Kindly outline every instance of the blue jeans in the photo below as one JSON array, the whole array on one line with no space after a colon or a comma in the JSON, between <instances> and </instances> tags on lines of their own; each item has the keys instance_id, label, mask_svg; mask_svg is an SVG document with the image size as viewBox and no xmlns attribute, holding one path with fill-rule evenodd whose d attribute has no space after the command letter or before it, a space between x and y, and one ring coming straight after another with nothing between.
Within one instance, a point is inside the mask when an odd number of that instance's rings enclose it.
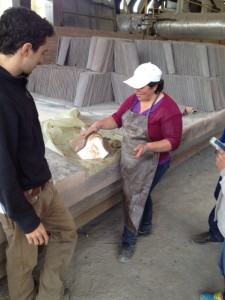
<instances>
[{"instance_id":1,"label":"blue jeans","mask_svg":"<svg viewBox=\"0 0 225 300\"><path fill-rule=\"evenodd\" d=\"M224 238L220 232L217 225L217 221L214 220L215 214L215 206L210 213L209 216L208 221L209 227L209 231L215 242L223 242L224 240ZM219 183L222 178L220 176L214 193L214 196L217 201L217 199L221 189L220 183Z\"/></svg>"},{"instance_id":2,"label":"blue jeans","mask_svg":"<svg viewBox=\"0 0 225 300\"><path fill-rule=\"evenodd\" d=\"M152 191L159 182L165 173L168 169L170 164L170 160L164 163L165 164L158 165L148 196L146 202L141 222L140 221L140 226L139 228L143 231L147 230L151 231L152 216L153 212L153 208L151 194ZM136 243L138 236L139 235L132 232L127 228L125 226L124 229L122 237L122 242L127 244L129 245L133 245Z\"/></svg>"}]
</instances>

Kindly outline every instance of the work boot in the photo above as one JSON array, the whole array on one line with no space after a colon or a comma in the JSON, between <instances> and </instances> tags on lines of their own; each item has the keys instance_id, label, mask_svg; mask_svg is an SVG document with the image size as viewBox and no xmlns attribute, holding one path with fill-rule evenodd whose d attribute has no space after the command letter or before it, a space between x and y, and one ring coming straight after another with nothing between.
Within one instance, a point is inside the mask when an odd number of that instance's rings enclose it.
<instances>
[{"instance_id":1,"label":"work boot","mask_svg":"<svg viewBox=\"0 0 225 300\"><path fill-rule=\"evenodd\" d=\"M66 289L65 287L63 296L62 300L70 300L71 296L71 293L69 289L67 287Z\"/></svg>"},{"instance_id":2,"label":"work boot","mask_svg":"<svg viewBox=\"0 0 225 300\"><path fill-rule=\"evenodd\" d=\"M128 262L133 256L135 248L135 243L134 245L130 245L126 243L122 243L119 253L118 260L121 262Z\"/></svg>"},{"instance_id":3,"label":"work boot","mask_svg":"<svg viewBox=\"0 0 225 300\"><path fill-rule=\"evenodd\" d=\"M209 231L199 234L195 235L191 238L191 240L193 243L204 244L211 242L217 242Z\"/></svg>"},{"instance_id":4,"label":"work boot","mask_svg":"<svg viewBox=\"0 0 225 300\"><path fill-rule=\"evenodd\" d=\"M149 236L151 233L151 228L149 229L144 229L144 230L140 228L138 232L138 236Z\"/></svg>"},{"instance_id":5,"label":"work boot","mask_svg":"<svg viewBox=\"0 0 225 300\"><path fill-rule=\"evenodd\" d=\"M200 300L225 300L223 296L223 292L217 292L213 294L207 293L206 293L200 295Z\"/></svg>"}]
</instances>

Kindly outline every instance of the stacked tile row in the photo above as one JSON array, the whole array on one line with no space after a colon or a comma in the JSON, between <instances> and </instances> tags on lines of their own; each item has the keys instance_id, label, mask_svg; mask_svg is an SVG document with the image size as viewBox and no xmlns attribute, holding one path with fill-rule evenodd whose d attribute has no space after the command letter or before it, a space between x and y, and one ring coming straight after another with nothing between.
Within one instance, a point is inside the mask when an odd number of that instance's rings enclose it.
<instances>
[{"instance_id":1,"label":"stacked tile row","mask_svg":"<svg viewBox=\"0 0 225 300\"><path fill-rule=\"evenodd\" d=\"M40 94L69 101L78 107L114 101L119 104L123 102L134 90L122 82L132 75L134 71L140 63L151 62L157 65L163 72L163 77L165 81L165 91L180 104L196 107L200 111L211 111L225 108L225 47L220 45L185 42L150 40L137 40L133 41L120 39L115 39L99 37L85 38L78 38L62 37L59 41L57 61L61 66L40 66L30 75L29 89L34 92ZM64 65L69 63L71 66Z\"/></svg>"},{"instance_id":2,"label":"stacked tile row","mask_svg":"<svg viewBox=\"0 0 225 300\"><path fill-rule=\"evenodd\" d=\"M92 72L74 67L51 65L41 65L34 70L30 76L28 83L28 87L29 91L38 94L55 99L64 104L67 100L68 105L72 104L77 107L89 106L94 104L111 102L114 100L111 82L111 73L100 73Z\"/></svg>"},{"instance_id":3,"label":"stacked tile row","mask_svg":"<svg viewBox=\"0 0 225 300\"><path fill-rule=\"evenodd\" d=\"M89 70L97 72L109 72L113 70L113 61L114 43L114 39L98 37L94 36L90 38L66 37L60 37L58 44L56 64L61 65L75 66L79 68L83 68Z\"/></svg>"},{"instance_id":4,"label":"stacked tile row","mask_svg":"<svg viewBox=\"0 0 225 300\"><path fill-rule=\"evenodd\" d=\"M135 42L140 60L140 63L151 62L157 65L163 72L163 76L165 80L165 89L178 103L195 107L200 111L208 111L219 110L225 108L225 89L224 85L225 69L225 47L220 45L212 44L195 43L187 42L166 41L144 40L146 41L136 40Z\"/></svg>"},{"instance_id":5,"label":"stacked tile row","mask_svg":"<svg viewBox=\"0 0 225 300\"><path fill-rule=\"evenodd\" d=\"M210 77L210 76L225 75L225 70L224 66L225 62L225 51L224 46L211 44L194 43L186 42L165 41L153 40L135 40L134 42L126 40L114 39L115 43L114 50L115 72L121 74L130 76L130 72L125 72L129 66L121 70L121 65L127 65L127 61L128 61L135 66L131 68L132 72L138 64L150 61L160 67L164 73L173 74L188 75ZM92 64L94 60L99 61L101 65L107 58L108 48L111 54L112 53L113 43L113 39L97 37L87 38L79 38L61 37L59 41L57 60L61 65L66 63L66 61L74 61L74 56L78 57L78 62L83 61L82 66L79 66L90 70L103 72L112 70L112 65L110 62L110 67L104 69L98 66L98 69L92 69ZM94 62L94 66L99 63ZM78 66L77 62L75 65Z\"/></svg>"},{"instance_id":6,"label":"stacked tile row","mask_svg":"<svg viewBox=\"0 0 225 300\"><path fill-rule=\"evenodd\" d=\"M210 77L221 76L225 75L225 47L221 45L203 43L181 42L175 41L143 40L136 40L133 42L137 45L138 54L140 59L140 63L148 62L149 61L157 65L164 73L169 74L188 75L195 76Z\"/></svg>"},{"instance_id":7,"label":"stacked tile row","mask_svg":"<svg viewBox=\"0 0 225 300\"><path fill-rule=\"evenodd\" d=\"M207 111L205 112L217 111L225 108L225 77L212 77L208 78L191 76L165 75L165 91L172 96L177 103L195 107L200 111Z\"/></svg>"},{"instance_id":8,"label":"stacked tile row","mask_svg":"<svg viewBox=\"0 0 225 300\"><path fill-rule=\"evenodd\" d=\"M34 70L30 76L29 81L28 87L29 91L38 94L48 97L59 99L65 100L73 104L75 98L76 92L78 86L79 78L81 73L85 72L85 70L74 67L67 66L49 65L40 65Z\"/></svg>"},{"instance_id":9,"label":"stacked tile row","mask_svg":"<svg viewBox=\"0 0 225 300\"><path fill-rule=\"evenodd\" d=\"M110 102L114 99L113 97L110 71L113 71L113 64L114 40L94 37L90 39L82 38L77 38L63 37L59 39L57 58L57 65L46 65L38 66L32 73L29 78L28 89L34 93L60 100L64 102L65 100L77 107L87 106L93 104ZM76 67L79 66L85 66L85 69Z\"/></svg>"},{"instance_id":10,"label":"stacked tile row","mask_svg":"<svg viewBox=\"0 0 225 300\"><path fill-rule=\"evenodd\" d=\"M210 112L218 109L220 105L218 105L218 95L215 95L214 92L216 89L218 83L216 78L206 78L198 76L191 76L173 75L165 74L164 77L165 83L164 87L164 91L169 95L179 104L190 106L197 108L197 110Z\"/></svg>"}]
</instances>

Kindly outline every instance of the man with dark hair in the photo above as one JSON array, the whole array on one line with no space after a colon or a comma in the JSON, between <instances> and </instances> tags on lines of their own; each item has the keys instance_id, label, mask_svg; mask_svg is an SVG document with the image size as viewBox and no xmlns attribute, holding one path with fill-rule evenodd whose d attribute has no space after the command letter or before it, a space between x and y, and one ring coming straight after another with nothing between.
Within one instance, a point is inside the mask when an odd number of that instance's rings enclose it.
<instances>
[{"instance_id":1,"label":"man with dark hair","mask_svg":"<svg viewBox=\"0 0 225 300\"><path fill-rule=\"evenodd\" d=\"M72 216L60 199L51 177L51 173L45 157L45 149L37 110L33 98L26 89L27 77L37 65L42 63L47 50L50 37L54 34L53 26L46 20L42 18L32 11L24 8L10 8L4 12L0 19L0 145L0 220L7 238L8 246L6 251L7 261L6 266L10 300L61 300L70 298L69 291L64 286L61 277L69 263L74 251L77 237ZM38 250L38 245L45 245L44 259L40 274L39 285L35 288L32 273L37 264Z\"/></svg>"}]
</instances>

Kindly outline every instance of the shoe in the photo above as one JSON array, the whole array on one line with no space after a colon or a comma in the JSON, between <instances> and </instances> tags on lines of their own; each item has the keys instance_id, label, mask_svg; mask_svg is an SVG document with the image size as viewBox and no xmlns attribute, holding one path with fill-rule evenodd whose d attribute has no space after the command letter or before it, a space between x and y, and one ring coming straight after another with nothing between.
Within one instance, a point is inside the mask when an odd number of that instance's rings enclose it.
<instances>
[{"instance_id":1,"label":"shoe","mask_svg":"<svg viewBox=\"0 0 225 300\"><path fill-rule=\"evenodd\" d=\"M213 294L205 293L200 295L200 300L225 300L223 296L223 292L217 292Z\"/></svg>"},{"instance_id":2,"label":"shoe","mask_svg":"<svg viewBox=\"0 0 225 300\"><path fill-rule=\"evenodd\" d=\"M138 236L149 236L151 234L151 230L141 230L141 228L138 232Z\"/></svg>"},{"instance_id":3,"label":"shoe","mask_svg":"<svg viewBox=\"0 0 225 300\"><path fill-rule=\"evenodd\" d=\"M207 232L196 235L193 236L191 240L193 243L204 244L211 242L217 242L210 233L209 231Z\"/></svg>"},{"instance_id":4,"label":"shoe","mask_svg":"<svg viewBox=\"0 0 225 300\"><path fill-rule=\"evenodd\" d=\"M129 245L125 243L122 243L119 254L118 259L121 262L128 262L133 256L135 248L135 245Z\"/></svg>"},{"instance_id":5,"label":"shoe","mask_svg":"<svg viewBox=\"0 0 225 300\"><path fill-rule=\"evenodd\" d=\"M138 235L139 236L149 236L151 233L151 225L143 225L139 228Z\"/></svg>"},{"instance_id":6,"label":"shoe","mask_svg":"<svg viewBox=\"0 0 225 300\"><path fill-rule=\"evenodd\" d=\"M71 298L71 293L69 289L67 287L66 289L65 287L63 296L62 300L70 300Z\"/></svg>"}]
</instances>

